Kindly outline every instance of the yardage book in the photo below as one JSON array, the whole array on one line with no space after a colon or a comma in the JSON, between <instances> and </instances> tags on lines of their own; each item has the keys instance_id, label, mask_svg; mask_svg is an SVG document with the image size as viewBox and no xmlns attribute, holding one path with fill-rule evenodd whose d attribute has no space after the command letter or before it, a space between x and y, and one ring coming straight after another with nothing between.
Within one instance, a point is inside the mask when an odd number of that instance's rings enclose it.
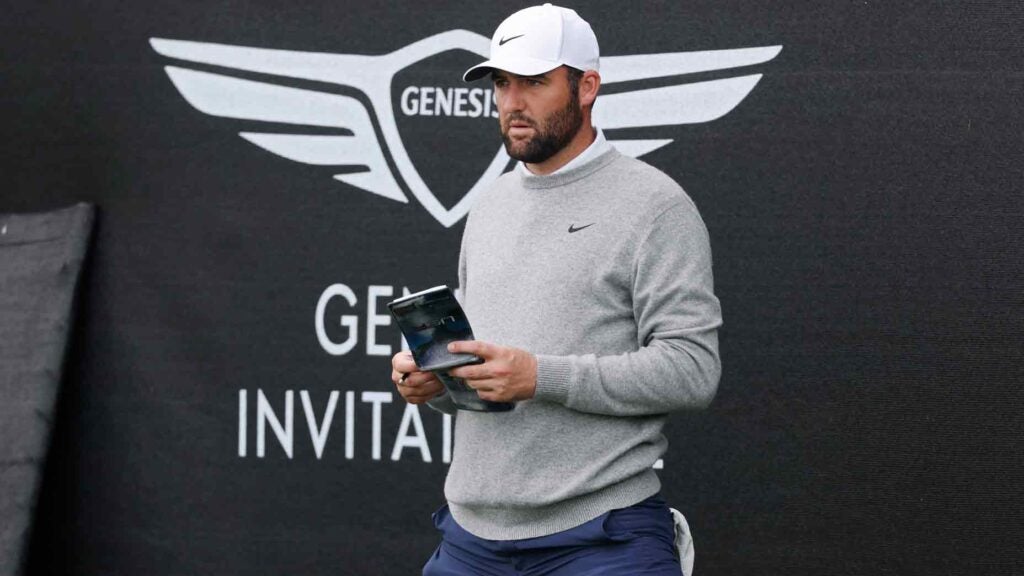
<instances>
[{"instance_id":1,"label":"yardage book","mask_svg":"<svg viewBox=\"0 0 1024 576\"><path fill-rule=\"evenodd\" d=\"M416 364L421 370L434 372L445 387L458 409L478 411L509 411L515 406L511 403L490 402L480 399L476 391L466 385L463 379L450 376L447 370L460 366L483 362L481 358L471 354L454 354L447 350L448 343L459 340L470 340L474 338L468 319L450 287L441 285L394 300L388 304L389 311L395 319L409 346Z\"/></svg>"}]
</instances>

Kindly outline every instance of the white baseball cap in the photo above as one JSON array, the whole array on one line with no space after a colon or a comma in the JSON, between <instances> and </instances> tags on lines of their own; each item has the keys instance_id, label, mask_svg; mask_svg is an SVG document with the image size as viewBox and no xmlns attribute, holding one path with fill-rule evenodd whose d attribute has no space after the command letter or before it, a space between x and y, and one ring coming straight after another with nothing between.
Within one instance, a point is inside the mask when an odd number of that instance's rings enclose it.
<instances>
[{"instance_id":1,"label":"white baseball cap","mask_svg":"<svg viewBox=\"0 0 1024 576\"><path fill-rule=\"evenodd\" d=\"M495 31L490 44L490 59L467 70L463 77L465 81L476 80L488 74L493 69L498 69L522 76L531 76L541 74L565 65L585 71L599 69L599 50L596 37L589 24L573 10L548 4L522 9L506 18Z\"/></svg>"}]
</instances>

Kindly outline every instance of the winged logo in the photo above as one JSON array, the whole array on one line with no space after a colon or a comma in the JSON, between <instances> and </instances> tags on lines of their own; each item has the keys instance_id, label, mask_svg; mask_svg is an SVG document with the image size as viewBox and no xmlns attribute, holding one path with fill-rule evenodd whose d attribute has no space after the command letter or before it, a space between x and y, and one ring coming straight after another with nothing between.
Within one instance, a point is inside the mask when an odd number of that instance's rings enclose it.
<instances>
[{"instance_id":1,"label":"winged logo","mask_svg":"<svg viewBox=\"0 0 1024 576\"><path fill-rule=\"evenodd\" d=\"M170 80L190 105L204 113L218 117L337 130L338 134L283 133L277 130L238 133L243 139L273 154L307 165L346 167L346 172L334 175L335 180L395 201L408 203L407 190L441 224L448 228L464 217L476 196L509 167L510 159L499 142L488 166L461 199L448 209L425 183L403 144L394 115L391 85L396 73L422 60L450 50L465 50L487 58L490 39L467 30L452 30L428 37L382 56L281 50L151 37L150 46L162 56L186 62L260 74L261 81L177 65L164 66ZM679 125L708 122L725 115L740 103L760 81L762 74L747 74L611 93L598 98L593 111L594 124L605 130ZM749 66L770 61L781 51L782 45L736 49L601 57L601 85L671 77ZM621 153L638 157L671 143L672 139L616 139L608 139ZM353 96L284 85L283 78L340 85L363 93L369 105ZM395 175L388 163L388 154L397 170Z\"/></svg>"}]
</instances>

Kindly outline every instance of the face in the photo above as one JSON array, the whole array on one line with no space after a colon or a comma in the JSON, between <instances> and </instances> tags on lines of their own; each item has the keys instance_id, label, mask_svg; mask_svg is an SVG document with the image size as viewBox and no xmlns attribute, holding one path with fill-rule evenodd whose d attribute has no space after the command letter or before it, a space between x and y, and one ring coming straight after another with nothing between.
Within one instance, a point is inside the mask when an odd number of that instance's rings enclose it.
<instances>
[{"instance_id":1,"label":"face","mask_svg":"<svg viewBox=\"0 0 1024 576\"><path fill-rule=\"evenodd\" d=\"M544 162L567 145L581 128L583 123L583 116L578 97L578 85L569 82L566 67L560 67L547 73L536 76L520 76L495 69L492 75L499 114L500 129L507 153L513 158L530 164Z\"/></svg>"}]
</instances>

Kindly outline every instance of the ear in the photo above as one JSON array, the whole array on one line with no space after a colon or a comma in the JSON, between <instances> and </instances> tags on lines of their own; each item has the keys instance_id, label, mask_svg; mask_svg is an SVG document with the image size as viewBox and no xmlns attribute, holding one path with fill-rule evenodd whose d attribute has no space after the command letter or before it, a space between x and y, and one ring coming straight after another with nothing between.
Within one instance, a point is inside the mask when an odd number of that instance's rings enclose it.
<instances>
[{"instance_id":1,"label":"ear","mask_svg":"<svg viewBox=\"0 0 1024 576\"><path fill-rule=\"evenodd\" d=\"M601 81L599 73L593 70L587 70L584 74L579 83L579 99L581 107L591 106L596 99L600 86Z\"/></svg>"}]
</instances>

